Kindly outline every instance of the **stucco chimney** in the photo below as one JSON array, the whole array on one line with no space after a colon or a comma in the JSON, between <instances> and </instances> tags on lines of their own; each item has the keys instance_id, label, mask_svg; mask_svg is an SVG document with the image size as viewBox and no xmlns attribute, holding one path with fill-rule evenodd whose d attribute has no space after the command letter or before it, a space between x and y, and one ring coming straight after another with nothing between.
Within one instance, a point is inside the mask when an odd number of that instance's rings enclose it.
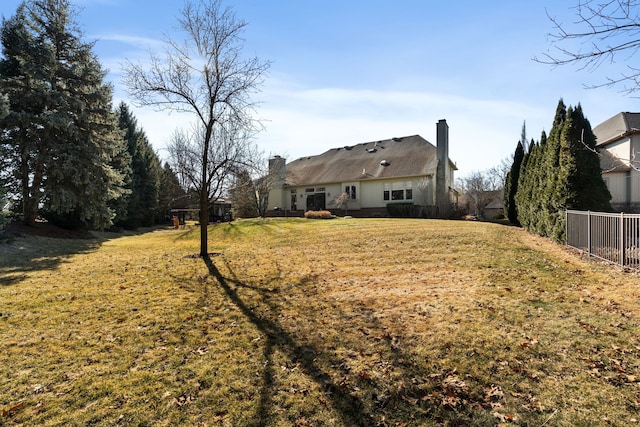
<instances>
[{"instance_id":1,"label":"stucco chimney","mask_svg":"<svg viewBox=\"0 0 640 427\"><path fill-rule=\"evenodd\" d=\"M280 185L284 184L286 177L286 159L276 154L273 158L269 159L269 174L272 178L274 182Z\"/></svg>"},{"instance_id":2,"label":"stucco chimney","mask_svg":"<svg viewBox=\"0 0 640 427\"><path fill-rule=\"evenodd\" d=\"M440 119L437 124L437 158L438 162L436 174L436 204L438 211L438 217L443 218L450 218L452 210L451 201L449 196L450 180L449 151L448 131L449 129L445 119Z\"/></svg>"}]
</instances>

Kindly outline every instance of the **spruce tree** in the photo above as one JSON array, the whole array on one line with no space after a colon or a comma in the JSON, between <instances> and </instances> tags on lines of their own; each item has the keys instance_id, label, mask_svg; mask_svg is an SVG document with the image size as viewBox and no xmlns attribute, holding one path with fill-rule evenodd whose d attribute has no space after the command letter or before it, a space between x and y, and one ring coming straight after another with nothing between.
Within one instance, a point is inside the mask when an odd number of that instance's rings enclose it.
<instances>
[{"instance_id":1,"label":"spruce tree","mask_svg":"<svg viewBox=\"0 0 640 427\"><path fill-rule=\"evenodd\" d=\"M127 215L117 223L123 227L135 229L141 226L149 226L155 224L163 217L158 211L159 203L161 172L160 162L157 155L153 150L143 130L139 127L133 114L125 103L121 103L117 110L119 118L119 127L123 131L130 160L130 172L127 183L130 193L127 197Z\"/></svg>"},{"instance_id":2,"label":"spruce tree","mask_svg":"<svg viewBox=\"0 0 640 427\"><path fill-rule=\"evenodd\" d=\"M44 45L37 40L37 36L29 28L26 6L22 4L17 10L15 15L7 20L3 19L1 37L3 57L0 61L0 91L9 98L8 113L0 122L0 140L2 167L9 185L9 191L19 198L22 208L24 223L35 224L39 204L42 198L45 164L49 146L45 131L52 129L58 118L55 110L47 111L45 107L48 94L46 79L46 61L48 54Z\"/></svg>"},{"instance_id":3,"label":"spruce tree","mask_svg":"<svg viewBox=\"0 0 640 427\"><path fill-rule=\"evenodd\" d=\"M21 5L12 19L3 22L2 40L3 58L0 62L0 90L10 96L10 112L1 125L8 131L3 134L3 143L13 154L12 171L20 185L25 223L33 224L42 203L53 221L63 221L69 225L84 224L93 228L104 228L110 225L115 214L108 204L123 194L123 173L114 166L114 160L122 151L122 140L111 104L112 92L110 86L104 83L105 72L92 52L92 44L83 42L69 0L31 0Z\"/></svg>"}]
</instances>

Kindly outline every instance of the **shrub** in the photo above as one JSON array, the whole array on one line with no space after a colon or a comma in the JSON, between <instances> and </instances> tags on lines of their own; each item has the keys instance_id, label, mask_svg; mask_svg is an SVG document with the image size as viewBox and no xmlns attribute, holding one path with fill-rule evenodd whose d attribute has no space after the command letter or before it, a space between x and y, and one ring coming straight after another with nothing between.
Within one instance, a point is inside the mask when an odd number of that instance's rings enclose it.
<instances>
[{"instance_id":1,"label":"shrub","mask_svg":"<svg viewBox=\"0 0 640 427\"><path fill-rule=\"evenodd\" d=\"M330 211L324 210L320 210L322 211L309 211L305 212L304 217L310 219L329 219L333 218L333 216Z\"/></svg>"},{"instance_id":2,"label":"shrub","mask_svg":"<svg viewBox=\"0 0 640 427\"><path fill-rule=\"evenodd\" d=\"M417 218L421 217L420 207L415 205L412 203L390 203L386 205L389 216L399 218Z\"/></svg>"}]
</instances>

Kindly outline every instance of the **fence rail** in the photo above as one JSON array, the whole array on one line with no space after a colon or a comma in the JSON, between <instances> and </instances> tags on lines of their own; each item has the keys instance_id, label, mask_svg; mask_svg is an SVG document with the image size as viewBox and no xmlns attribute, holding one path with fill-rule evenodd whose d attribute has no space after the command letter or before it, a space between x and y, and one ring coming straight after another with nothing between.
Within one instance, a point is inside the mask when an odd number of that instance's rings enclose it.
<instances>
[{"instance_id":1,"label":"fence rail","mask_svg":"<svg viewBox=\"0 0 640 427\"><path fill-rule=\"evenodd\" d=\"M634 269L640 270L640 214L608 213L567 210L566 215L566 233L567 245L587 253L592 256Z\"/></svg>"}]
</instances>

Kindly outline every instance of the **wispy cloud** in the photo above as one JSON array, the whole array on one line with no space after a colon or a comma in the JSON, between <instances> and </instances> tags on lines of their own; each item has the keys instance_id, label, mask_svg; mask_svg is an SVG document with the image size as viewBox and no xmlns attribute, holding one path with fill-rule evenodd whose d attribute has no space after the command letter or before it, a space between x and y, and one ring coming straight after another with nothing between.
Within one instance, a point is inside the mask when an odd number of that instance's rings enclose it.
<instances>
[{"instance_id":1,"label":"wispy cloud","mask_svg":"<svg viewBox=\"0 0 640 427\"><path fill-rule=\"evenodd\" d=\"M266 131L257 138L266 151L287 155L292 159L307 155L314 155L339 146L408 135L418 134L435 144L436 121L446 119L450 128L450 155L462 172L485 169L498 164L501 159L510 155L520 135L520 130L523 122L541 124L547 121L548 111L517 102L498 99L482 99L432 92L420 92L373 90L352 90L340 88L318 88L306 89L274 82L263 93L264 105L259 111L259 116L265 120Z\"/></svg>"}]
</instances>

